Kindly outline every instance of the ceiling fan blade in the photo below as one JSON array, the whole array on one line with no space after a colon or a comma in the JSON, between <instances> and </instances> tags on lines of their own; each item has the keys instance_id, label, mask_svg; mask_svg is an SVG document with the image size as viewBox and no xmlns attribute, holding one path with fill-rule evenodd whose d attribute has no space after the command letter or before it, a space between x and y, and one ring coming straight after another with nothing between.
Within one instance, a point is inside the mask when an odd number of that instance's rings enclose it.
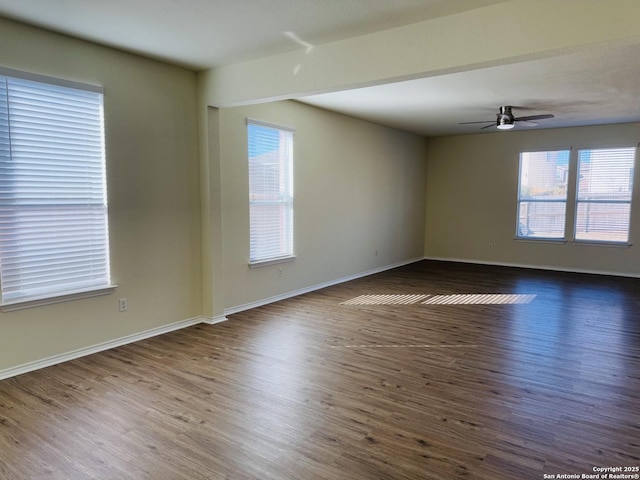
<instances>
[{"instance_id":1,"label":"ceiling fan blade","mask_svg":"<svg viewBox=\"0 0 640 480\"><path fill-rule=\"evenodd\" d=\"M462 125L465 124L471 124L488 123L495 123L495 120L487 120L485 121L480 121L464 122L458 123Z\"/></svg>"},{"instance_id":2,"label":"ceiling fan blade","mask_svg":"<svg viewBox=\"0 0 640 480\"><path fill-rule=\"evenodd\" d=\"M492 123L486 126L480 128L482 129L486 129L491 127L495 127L496 126L496 122L492 122Z\"/></svg>"},{"instance_id":3,"label":"ceiling fan blade","mask_svg":"<svg viewBox=\"0 0 640 480\"><path fill-rule=\"evenodd\" d=\"M540 120L545 119L554 118L554 114L543 114L539 115L535 115L520 117L513 119L516 121L527 121Z\"/></svg>"}]
</instances>

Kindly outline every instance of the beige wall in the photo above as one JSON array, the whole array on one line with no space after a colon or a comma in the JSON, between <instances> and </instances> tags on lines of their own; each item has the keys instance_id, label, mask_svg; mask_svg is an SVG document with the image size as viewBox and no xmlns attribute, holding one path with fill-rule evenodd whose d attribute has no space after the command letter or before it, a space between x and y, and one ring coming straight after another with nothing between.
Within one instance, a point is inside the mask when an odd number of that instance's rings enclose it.
<instances>
[{"instance_id":1,"label":"beige wall","mask_svg":"<svg viewBox=\"0 0 640 480\"><path fill-rule=\"evenodd\" d=\"M0 66L104 86L105 93L105 112L112 276L118 287L115 294L8 313L0 313L0 371L56 355L91 346L198 316L202 313L200 266L200 198L196 96L196 74L183 69L0 19L0 44L11 47L0 49ZM128 297L129 312L119 314L117 299Z\"/></svg>"},{"instance_id":2,"label":"beige wall","mask_svg":"<svg viewBox=\"0 0 640 480\"><path fill-rule=\"evenodd\" d=\"M258 105L221 109L219 129L222 212L222 248L225 309L231 309L416 258L423 256L426 140L418 136L365 122L291 101L285 101ZM245 118L247 118L296 128L294 151L295 207L295 251L297 258L292 262L250 269L248 265L249 245L248 177ZM283 268L283 278L278 277L277 268Z\"/></svg>"},{"instance_id":3,"label":"beige wall","mask_svg":"<svg viewBox=\"0 0 640 480\"><path fill-rule=\"evenodd\" d=\"M637 145L640 140L640 124L615 125L547 130L513 131L490 134L442 137L429 140L428 173L426 193L426 222L425 255L430 258L453 259L475 262L521 265L567 270L640 275L640 252L636 244L628 248L582 245L569 242L563 244L514 240L516 224L519 153L522 149L573 148L606 146ZM640 242L640 208L635 204L632 209L631 242ZM640 203L640 180L636 179L634 192L636 204Z\"/></svg>"}]
</instances>

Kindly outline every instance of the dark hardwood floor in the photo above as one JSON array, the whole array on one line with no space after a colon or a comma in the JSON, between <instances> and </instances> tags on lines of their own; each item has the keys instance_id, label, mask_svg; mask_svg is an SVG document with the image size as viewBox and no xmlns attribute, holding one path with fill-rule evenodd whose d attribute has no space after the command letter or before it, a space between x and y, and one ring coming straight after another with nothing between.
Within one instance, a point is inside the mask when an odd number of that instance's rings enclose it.
<instances>
[{"instance_id":1,"label":"dark hardwood floor","mask_svg":"<svg viewBox=\"0 0 640 480\"><path fill-rule=\"evenodd\" d=\"M640 280L425 261L230 316L229 321L215 326L200 325L62 364L0 382L0 479L214 479L307 480L442 479L525 480L597 473L593 467L628 467L632 476L640 464ZM369 297L369 304L342 304L361 295L452 295L457 294L520 294L530 303L462 303L491 300L498 297L445 297L449 304L423 304L429 297Z\"/></svg>"}]
</instances>

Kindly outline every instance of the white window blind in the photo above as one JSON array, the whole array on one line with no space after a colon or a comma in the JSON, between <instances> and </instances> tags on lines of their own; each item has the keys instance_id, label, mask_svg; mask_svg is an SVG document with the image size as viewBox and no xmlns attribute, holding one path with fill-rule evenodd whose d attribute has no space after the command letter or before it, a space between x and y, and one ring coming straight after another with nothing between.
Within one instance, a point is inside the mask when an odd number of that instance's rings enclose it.
<instances>
[{"instance_id":1,"label":"white window blind","mask_svg":"<svg viewBox=\"0 0 640 480\"><path fill-rule=\"evenodd\" d=\"M248 120L247 124L248 134L249 185L250 203L250 263L258 263L293 256L293 131Z\"/></svg>"},{"instance_id":2,"label":"white window blind","mask_svg":"<svg viewBox=\"0 0 640 480\"><path fill-rule=\"evenodd\" d=\"M2 303L9 304L66 295L110 286L107 208L103 124L103 94L95 87L79 88L21 78L0 75L0 271Z\"/></svg>"},{"instance_id":3,"label":"white window blind","mask_svg":"<svg viewBox=\"0 0 640 480\"><path fill-rule=\"evenodd\" d=\"M522 238L563 239L565 235L565 220L567 193L567 183L569 164L569 150L521 152L520 159L519 191L518 202L518 224L516 238Z\"/></svg>"},{"instance_id":4,"label":"white window blind","mask_svg":"<svg viewBox=\"0 0 640 480\"><path fill-rule=\"evenodd\" d=\"M616 148L614 149L588 149L580 150L578 156L577 203L575 234L575 240L602 242L628 242L635 159L636 148Z\"/></svg>"}]
</instances>

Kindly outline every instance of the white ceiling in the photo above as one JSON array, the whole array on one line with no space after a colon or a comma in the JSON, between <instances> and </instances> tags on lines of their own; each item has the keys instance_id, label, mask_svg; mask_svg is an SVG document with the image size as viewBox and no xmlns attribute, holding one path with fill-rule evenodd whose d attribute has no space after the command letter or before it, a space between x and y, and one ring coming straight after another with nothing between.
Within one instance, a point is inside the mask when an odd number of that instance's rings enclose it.
<instances>
[{"instance_id":1,"label":"white ceiling","mask_svg":"<svg viewBox=\"0 0 640 480\"><path fill-rule=\"evenodd\" d=\"M379 123L429 136L489 132L498 130L494 128L481 130L487 124L463 125L458 123L487 120L495 122L498 107L504 105L514 106L513 112L516 117L552 113L556 118L537 121L537 128L552 128L640 121L640 62L629 59L640 59L640 43L623 46L594 48L588 51L545 59L530 61L360 89L307 97L300 100L320 107L345 113ZM533 127L520 125L516 122L515 130L527 130Z\"/></svg>"},{"instance_id":2,"label":"white ceiling","mask_svg":"<svg viewBox=\"0 0 640 480\"><path fill-rule=\"evenodd\" d=\"M177 64L195 70L203 70L361 35L502 2L506 0L0 0L0 15L59 32ZM493 131L479 129L484 125L458 125L464 121L493 120L500 105L513 105L516 117L550 112L557 118L540 121L538 128L546 128L640 121L640 43L613 47L603 47L566 55L391 84L306 97L298 100L398 128L431 136Z\"/></svg>"},{"instance_id":3,"label":"white ceiling","mask_svg":"<svg viewBox=\"0 0 640 480\"><path fill-rule=\"evenodd\" d=\"M295 37L314 45L374 32L502 2L506 0L0 0L0 15L63 33L178 64L196 70L201 70L298 49L302 46L285 32L294 32Z\"/></svg>"}]
</instances>

